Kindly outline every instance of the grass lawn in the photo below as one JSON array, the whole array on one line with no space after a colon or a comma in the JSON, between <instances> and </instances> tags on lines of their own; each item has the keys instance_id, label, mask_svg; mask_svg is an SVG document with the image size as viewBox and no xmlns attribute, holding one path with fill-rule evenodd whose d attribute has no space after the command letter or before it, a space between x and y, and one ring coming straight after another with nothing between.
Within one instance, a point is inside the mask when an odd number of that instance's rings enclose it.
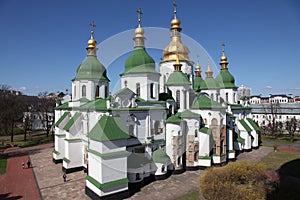
<instances>
[{"instance_id":1,"label":"grass lawn","mask_svg":"<svg viewBox=\"0 0 300 200\"><path fill-rule=\"evenodd\" d=\"M14 136L14 142L12 143L10 143L10 136L1 136L0 138L0 142L4 144L4 146L7 144L11 144L20 146L21 147L26 147L33 146L46 143L53 142L53 136L51 135L50 134L47 138L45 131L36 131L29 134L27 134L27 139L28 140L24 141L24 136L23 134L17 135Z\"/></svg>"},{"instance_id":2,"label":"grass lawn","mask_svg":"<svg viewBox=\"0 0 300 200\"><path fill-rule=\"evenodd\" d=\"M5 173L6 171L7 160L7 156L5 155L0 155L0 175Z\"/></svg>"},{"instance_id":3,"label":"grass lawn","mask_svg":"<svg viewBox=\"0 0 300 200\"><path fill-rule=\"evenodd\" d=\"M183 196L176 199L177 200L198 200L199 198L199 192L197 191L195 192L189 193Z\"/></svg>"},{"instance_id":4,"label":"grass lawn","mask_svg":"<svg viewBox=\"0 0 300 200\"><path fill-rule=\"evenodd\" d=\"M300 159L300 153L298 152L276 151L278 152L272 152L263 158L261 162L262 162L265 164L266 164L268 170L273 171L279 170L282 165L291 161L298 159ZM290 166L291 169L290 170L286 170L286 173L291 174L289 173L293 173L290 175L300 178L300 172L299 168L296 170L294 170L294 166ZM295 167L297 167L296 165ZM299 165L298 167L300 167Z\"/></svg>"}]
</instances>

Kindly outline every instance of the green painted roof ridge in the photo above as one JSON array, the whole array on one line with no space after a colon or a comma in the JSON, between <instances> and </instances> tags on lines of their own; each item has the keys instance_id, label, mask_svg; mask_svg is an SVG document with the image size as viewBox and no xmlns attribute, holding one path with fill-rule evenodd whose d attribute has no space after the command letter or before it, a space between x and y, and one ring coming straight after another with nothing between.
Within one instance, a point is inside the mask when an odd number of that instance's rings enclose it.
<instances>
[{"instance_id":1,"label":"green painted roof ridge","mask_svg":"<svg viewBox=\"0 0 300 200\"><path fill-rule=\"evenodd\" d=\"M76 112L74 115L68 122L64 127L63 129L67 131L69 131L69 130L80 116L81 116L81 113Z\"/></svg>"},{"instance_id":2,"label":"green painted roof ridge","mask_svg":"<svg viewBox=\"0 0 300 200\"><path fill-rule=\"evenodd\" d=\"M253 121L254 120L250 118L246 118L247 120L251 125L254 129L254 130L259 131L260 131L260 127Z\"/></svg>"},{"instance_id":3,"label":"green painted roof ridge","mask_svg":"<svg viewBox=\"0 0 300 200\"><path fill-rule=\"evenodd\" d=\"M69 112L64 112L64 114L59 118L55 124L55 126L57 126L58 127L61 122L71 113Z\"/></svg>"},{"instance_id":4,"label":"green painted roof ridge","mask_svg":"<svg viewBox=\"0 0 300 200\"><path fill-rule=\"evenodd\" d=\"M104 115L98 121L89 133L90 140L91 139L97 141L106 141L113 140L127 139L131 138L125 127L121 118L119 117L115 117Z\"/></svg>"},{"instance_id":5,"label":"green painted roof ridge","mask_svg":"<svg viewBox=\"0 0 300 200\"><path fill-rule=\"evenodd\" d=\"M244 120L245 119L243 119L239 120L239 121L245 129L247 132L251 132L252 130Z\"/></svg>"}]
</instances>

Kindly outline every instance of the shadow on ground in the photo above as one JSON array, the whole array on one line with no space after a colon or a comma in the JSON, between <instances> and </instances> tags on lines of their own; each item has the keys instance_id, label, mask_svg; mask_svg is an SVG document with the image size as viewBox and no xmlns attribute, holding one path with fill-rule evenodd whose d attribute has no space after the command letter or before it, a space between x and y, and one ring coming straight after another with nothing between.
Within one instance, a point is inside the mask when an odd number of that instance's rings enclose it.
<instances>
[{"instance_id":1,"label":"shadow on ground","mask_svg":"<svg viewBox=\"0 0 300 200\"><path fill-rule=\"evenodd\" d=\"M5 194L0 194L0 199L3 200L15 200L20 199L24 196L17 195L19 196L10 196L12 197L8 196L12 193L7 193Z\"/></svg>"}]
</instances>

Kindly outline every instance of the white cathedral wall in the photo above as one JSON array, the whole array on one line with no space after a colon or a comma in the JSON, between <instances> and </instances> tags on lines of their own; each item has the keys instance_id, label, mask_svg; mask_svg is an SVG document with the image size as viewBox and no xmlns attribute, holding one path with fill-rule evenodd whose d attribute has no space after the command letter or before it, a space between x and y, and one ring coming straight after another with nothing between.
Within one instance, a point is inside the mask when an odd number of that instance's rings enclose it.
<instances>
[{"instance_id":1,"label":"white cathedral wall","mask_svg":"<svg viewBox=\"0 0 300 200\"><path fill-rule=\"evenodd\" d=\"M181 133L181 128L180 124L166 123L166 153L170 158L171 159L171 163L176 163L176 160L174 160L174 156L173 141L173 136L183 135Z\"/></svg>"},{"instance_id":2,"label":"white cathedral wall","mask_svg":"<svg viewBox=\"0 0 300 200\"><path fill-rule=\"evenodd\" d=\"M159 74L147 73L149 74L140 73L136 73L138 74L128 74L122 75L121 80L121 88L126 88L126 86L135 93L137 93L137 85L139 82L140 86L140 97L145 100L158 100L158 90ZM154 87L152 91L153 92L153 96L151 98L150 85L150 84L154 84ZM126 85L125 83L126 81Z\"/></svg>"},{"instance_id":3,"label":"white cathedral wall","mask_svg":"<svg viewBox=\"0 0 300 200\"><path fill-rule=\"evenodd\" d=\"M160 93L162 93L167 92L167 88L165 84L168 79L170 75L174 70L174 66L175 61L168 61L164 62L161 62L160 65L160 73L161 75L159 81L160 88L159 88ZM193 66L188 63L189 62L184 61L180 61L180 62L182 65L181 69L184 74L185 72L188 76L191 83L193 83Z\"/></svg>"},{"instance_id":4,"label":"white cathedral wall","mask_svg":"<svg viewBox=\"0 0 300 200\"><path fill-rule=\"evenodd\" d=\"M209 156L212 146L210 137L213 137L209 135L201 132L199 134L199 156Z\"/></svg>"},{"instance_id":5,"label":"white cathedral wall","mask_svg":"<svg viewBox=\"0 0 300 200\"><path fill-rule=\"evenodd\" d=\"M235 89L230 89L222 88L221 90L220 88L219 94L220 92L220 97L226 102L230 103L231 104L236 104L237 102L237 90ZM226 97L226 93L227 95L229 97Z\"/></svg>"}]
</instances>

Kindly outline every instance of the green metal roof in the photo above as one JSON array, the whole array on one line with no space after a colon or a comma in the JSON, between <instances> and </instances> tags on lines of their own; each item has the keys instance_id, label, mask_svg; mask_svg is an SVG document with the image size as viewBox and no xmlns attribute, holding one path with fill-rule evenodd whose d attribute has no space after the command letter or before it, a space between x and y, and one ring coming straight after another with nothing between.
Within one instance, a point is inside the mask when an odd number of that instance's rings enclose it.
<instances>
[{"instance_id":1,"label":"green metal roof","mask_svg":"<svg viewBox=\"0 0 300 200\"><path fill-rule=\"evenodd\" d=\"M166 123L176 123L176 124L181 122L181 121L180 117L176 115L173 115L169 117L166 121Z\"/></svg>"},{"instance_id":2,"label":"green metal roof","mask_svg":"<svg viewBox=\"0 0 300 200\"><path fill-rule=\"evenodd\" d=\"M242 118L240 121L239 119L239 121L245 129L247 132L251 132L252 130Z\"/></svg>"},{"instance_id":3,"label":"green metal roof","mask_svg":"<svg viewBox=\"0 0 300 200\"><path fill-rule=\"evenodd\" d=\"M173 71L175 72L171 73L166 83L166 85L191 85L190 81L188 79L187 75L184 73L180 71Z\"/></svg>"},{"instance_id":4,"label":"green metal roof","mask_svg":"<svg viewBox=\"0 0 300 200\"><path fill-rule=\"evenodd\" d=\"M76 121L81 115L81 113L76 112L74 115L68 122L64 127L63 129L67 131L71 130L70 129Z\"/></svg>"},{"instance_id":5,"label":"green metal roof","mask_svg":"<svg viewBox=\"0 0 300 200\"><path fill-rule=\"evenodd\" d=\"M201 83L200 86L200 90L216 89L218 88L217 83L214 78L210 77L206 77Z\"/></svg>"},{"instance_id":6,"label":"green metal roof","mask_svg":"<svg viewBox=\"0 0 300 200\"><path fill-rule=\"evenodd\" d=\"M142 167L147 164L150 163L151 163L151 161L147 159L143 153L131 153L131 155L127 157L127 167L132 169L136 169Z\"/></svg>"},{"instance_id":7,"label":"green metal roof","mask_svg":"<svg viewBox=\"0 0 300 200\"><path fill-rule=\"evenodd\" d=\"M201 84L203 80L202 77L196 77L194 80L194 91L198 92L199 91L201 90Z\"/></svg>"},{"instance_id":8,"label":"green metal roof","mask_svg":"<svg viewBox=\"0 0 300 200\"><path fill-rule=\"evenodd\" d=\"M109 80L106 74L106 70L104 66L99 61L96 56L90 55L88 55L84 61L80 64L76 71L76 75L74 79L72 80L87 79L95 79L105 81L109 81Z\"/></svg>"},{"instance_id":9,"label":"green metal roof","mask_svg":"<svg viewBox=\"0 0 300 200\"><path fill-rule=\"evenodd\" d=\"M219 103L211 99L206 95L204 94L200 94L200 95L193 103L193 104L191 108L196 109L224 109L224 107Z\"/></svg>"},{"instance_id":10,"label":"green metal roof","mask_svg":"<svg viewBox=\"0 0 300 200\"><path fill-rule=\"evenodd\" d=\"M217 84L218 84L219 88L237 88L237 86L235 84L235 80L233 76L229 71L228 68L223 68L225 69L221 69L220 73L218 75L215 80L216 80Z\"/></svg>"},{"instance_id":11,"label":"green metal roof","mask_svg":"<svg viewBox=\"0 0 300 200\"><path fill-rule=\"evenodd\" d=\"M241 137L240 136L238 133L237 141L241 143L244 143L245 141L246 140Z\"/></svg>"},{"instance_id":12,"label":"green metal roof","mask_svg":"<svg viewBox=\"0 0 300 200\"><path fill-rule=\"evenodd\" d=\"M184 118L200 118L201 116L202 115L189 111L191 110L185 110L181 113L181 117Z\"/></svg>"},{"instance_id":13,"label":"green metal roof","mask_svg":"<svg viewBox=\"0 0 300 200\"><path fill-rule=\"evenodd\" d=\"M131 138L125 127L121 118L119 117L106 116L102 116L100 119L92 129L89 133L89 135L90 139L98 141L101 141L118 140Z\"/></svg>"},{"instance_id":14,"label":"green metal roof","mask_svg":"<svg viewBox=\"0 0 300 200\"><path fill-rule=\"evenodd\" d=\"M57 126L58 127L61 122L71 113L69 112L65 112L57 121L55 124L55 126Z\"/></svg>"},{"instance_id":15,"label":"green metal roof","mask_svg":"<svg viewBox=\"0 0 300 200\"><path fill-rule=\"evenodd\" d=\"M153 58L149 55L145 49L146 48L140 47L136 47L132 53L127 59L125 63L125 70L121 75L127 74L130 73L158 73L155 69L155 62Z\"/></svg>"},{"instance_id":16,"label":"green metal roof","mask_svg":"<svg viewBox=\"0 0 300 200\"><path fill-rule=\"evenodd\" d=\"M199 131L206 134L211 135L212 134L211 129L210 129L206 127L202 127Z\"/></svg>"},{"instance_id":17,"label":"green metal roof","mask_svg":"<svg viewBox=\"0 0 300 200\"><path fill-rule=\"evenodd\" d=\"M57 110L62 110L71 108L68 106L68 102L67 102L63 104L58 106L55 108Z\"/></svg>"},{"instance_id":18,"label":"green metal roof","mask_svg":"<svg viewBox=\"0 0 300 200\"><path fill-rule=\"evenodd\" d=\"M93 101L87 103L81 106L80 105L80 109L95 110L104 111L102 110L107 110L106 100L101 98L98 98Z\"/></svg>"},{"instance_id":19,"label":"green metal roof","mask_svg":"<svg viewBox=\"0 0 300 200\"><path fill-rule=\"evenodd\" d=\"M260 127L252 120L254 119L248 118L247 117L247 121L251 124L251 126L255 129L253 130L260 131Z\"/></svg>"},{"instance_id":20,"label":"green metal roof","mask_svg":"<svg viewBox=\"0 0 300 200\"><path fill-rule=\"evenodd\" d=\"M170 161L170 158L169 157L163 149L158 149L154 151L152 155L152 158L155 163L164 163Z\"/></svg>"}]
</instances>

